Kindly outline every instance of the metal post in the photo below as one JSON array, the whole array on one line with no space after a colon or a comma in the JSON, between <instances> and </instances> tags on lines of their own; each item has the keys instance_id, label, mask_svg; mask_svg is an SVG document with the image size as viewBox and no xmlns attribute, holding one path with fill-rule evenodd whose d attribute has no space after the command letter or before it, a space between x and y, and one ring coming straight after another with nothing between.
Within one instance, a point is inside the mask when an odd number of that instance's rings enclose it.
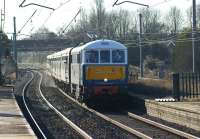
<instances>
[{"instance_id":1,"label":"metal post","mask_svg":"<svg viewBox=\"0 0 200 139\"><path fill-rule=\"evenodd\" d=\"M3 29L3 12L1 8L1 22L0 31L4 30Z\"/></svg>"},{"instance_id":2,"label":"metal post","mask_svg":"<svg viewBox=\"0 0 200 139\"><path fill-rule=\"evenodd\" d=\"M174 75L173 73L173 94L174 98L178 100L179 102L180 100L180 95L179 82L179 73L175 73Z\"/></svg>"},{"instance_id":3,"label":"metal post","mask_svg":"<svg viewBox=\"0 0 200 139\"><path fill-rule=\"evenodd\" d=\"M142 15L140 12L139 17L140 30L139 33L139 41L140 55L140 76L142 79L143 75L143 62L142 49L142 38L141 40L142 36Z\"/></svg>"},{"instance_id":4,"label":"metal post","mask_svg":"<svg viewBox=\"0 0 200 139\"><path fill-rule=\"evenodd\" d=\"M2 33L4 33L0 31L0 80L0 84L1 86L2 78L1 65L1 55L2 51L1 46L2 48L1 44L2 40L2 35L4 34L1 34Z\"/></svg>"},{"instance_id":5,"label":"metal post","mask_svg":"<svg viewBox=\"0 0 200 139\"><path fill-rule=\"evenodd\" d=\"M195 72L195 40L196 26L196 0L193 0L193 17L192 32L192 46L193 60L193 72Z\"/></svg>"},{"instance_id":6,"label":"metal post","mask_svg":"<svg viewBox=\"0 0 200 139\"><path fill-rule=\"evenodd\" d=\"M17 78L17 55L16 42L16 17L13 17L14 29L13 37L13 41L14 55L14 59L16 67L16 80Z\"/></svg>"},{"instance_id":7,"label":"metal post","mask_svg":"<svg viewBox=\"0 0 200 139\"><path fill-rule=\"evenodd\" d=\"M4 19L3 28L4 30L5 20L5 15L6 17L5 12L5 8L6 4L5 0L4 1L4 7L3 12L4 16L3 21Z\"/></svg>"}]
</instances>

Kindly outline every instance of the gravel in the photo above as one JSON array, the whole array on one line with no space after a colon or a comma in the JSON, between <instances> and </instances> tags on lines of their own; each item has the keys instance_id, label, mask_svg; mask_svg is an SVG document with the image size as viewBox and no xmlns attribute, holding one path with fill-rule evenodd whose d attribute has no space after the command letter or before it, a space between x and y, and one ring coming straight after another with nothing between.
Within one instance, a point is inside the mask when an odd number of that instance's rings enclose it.
<instances>
[{"instance_id":1,"label":"gravel","mask_svg":"<svg viewBox=\"0 0 200 139\"><path fill-rule=\"evenodd\" d=\"M41 88L43 93L49 102L60 111L68 118L82 129L85 131L94 138L108 138L121 139L138 138L114 125L110 123L90 112L84 109L76 104L70 100L59 91L52 82L52 81L51 77L47 76L48 75L44 74L43 73L44 77Z\"/></svg>"},{"instance_id":2,"label":"gravel","mask_svg":"<svg viewBox=\"0 0 200 139\"><path fill-rule=\"evenodd\" d=\"M39 125L40 127L47 137L47 138L58 139L67 139L65 138L76 139L81 138L80 136L60 118L59 118L57 114L51 110L41 98L38 92L39 75L38 77L37 73L35 77L29 86L27 90L27 94L26 99L31 110L31 112L33 116ZM30 74L22 74L24 75L20 76L20 80L17 83L16 87L16 91L15 91L18 98L18 103L20 103L21 109L24 110L24 108L22 102L22 95L21 97L22 88L24 85L28 80L28 77L30 80ZM30 125L33 125L33 123L30 123Z\"/></svg>"}]
</instances>

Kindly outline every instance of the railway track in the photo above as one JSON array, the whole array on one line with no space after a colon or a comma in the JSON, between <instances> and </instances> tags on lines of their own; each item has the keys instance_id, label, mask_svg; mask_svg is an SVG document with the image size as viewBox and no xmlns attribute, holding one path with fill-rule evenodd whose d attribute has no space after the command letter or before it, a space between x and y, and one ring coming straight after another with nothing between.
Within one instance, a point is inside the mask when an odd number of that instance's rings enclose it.
<instances>
[{"instance_id":1,"label":"railway track","mask_svg":"<svg viewBox=\"0 0 200 139\"><path fill-rule=\"evenodd\" d=\"M60 111L62 111L65 116L69 117L69 119L90 135L91 135L92 138L125 138L129 139L136 138L148 138L148 136L138 133L136 134L137 131L131 130L133 129L123 128L117 126L110 121L110 119L103 118L101 117L97 114L92 111L85 109L85 107L77 103L74 103L75 101L69 97L64 97L67 96L65 93L60 93L60 91L55 87L47 87L47 86L44 80L41 89L44 94L44 97L53 105ZM48 85L50 79L46 79L48 83L47 83Z\"/></svg>"},{"instance_id":2,"label":"railway track","mask_svg":"<svg viewBox=\"0 0 200 139\"><path fill-rule=\"evenodd\" d=\"M180 136L182 138L198 139L200 137L195 136L191 134L186 133L184 132L170 127L159 123L148 119L142 117L137 115L130 112L128 112L127 115L131 118L138 120L139 120L145 123L156 127L162 129L171 133L173 133Z\"/></svg>"},{"instance_id":3,"label":"railway track","mask_svg":"<svg viewBox=\"0 0 200 139\"><path fill-rule=\"evenodd\" d=\"M146 124L144 121L140 121L139 119L135 119L133 122L133 115L132 113L128 113L130 116L118 116L118 114L111 115L109 114L103 114L87 107L87 106L81 104L66 94L60 89L61 92L66 95L66 97L70 98L71 99L76 103L80 105L89 111L90 111L93 113L117 126L135 135L140 138L150 139L157 138L170 138L168 139L174 138L172 139L178 138L176 139L183 138L195 138L195 139L199 138L192 135L189 135L186 133L185 132L184 135L178 133L182 133L184 132L177 132L177 130L173 129L171 129L171 131L164 128L156 127L153 125ZM145 127L144 128L144 123L147 126ZM130 120L127 120L128 119Z\"/></svg>"},{"instance_id":4,"label":"railway track","mask_svg":"<svg viewBox=\"0 0 200 139\"><path fill-rule=\"evenodd\" d=\"M197 139L198 137L192 135L160 124L141 117L132 113L128 112L125 114L117 114L101 113L90 108L83 104L81 104L72 98L60 89L56 89L55 86L50 89L45 88L43 76L41 73L37 72L35 79L38 84L37 90L38 88L38 93L42 98L43 103L49 107L58 117L59 114L60 119L66 122L77 138L143 138L147 139L154 138L192 138ZM23 92L26 92L27 87L31 85L31 83L34 79L33 75L32 73L32 78L27 82L23 89ZM66 101L67 98L74 103L74 104L70 104L62 103L62 101ZM40 136L43 134L43 138L47 138L41 128L37 130L41 131ZM46 94L53 93L61 94L60 98L56 98L56 94L48 95ZM95 130L93 126L98 124L100 128ZM74 105L75 104L81 107L82 108L74 108ZM85 119L82 116L82 114L90 117ZM102 130L102 126L107 127L107 130ZM82 118L85 120L85 123L82 121L78 121ZM109 131L109 128L111 128L115 134ZM86 123L90 123L87 126L81 125ZM60 99L59 105L56 103L54 103ZM103 119L103 122L98 119L99 118ZM66 108L67 104L70 108ZM90 124L92 121L94 125ZM91 115L96 115L94 117ZM96 124L94 122L98 121ZM48 91L52 90L52 92ZM74 114L78 113L78 115ZM88 112L90 113L89 116ZM101 130L103 131L96 131ZM36 79L39 78L39 80ZM63 105L63 109L62 106L60 106Z\"/></svg>"},{"instance_id":5,"label":"railway track","mask_svg":"<svg viewBox=\"0 0 200 139\"><path fill-rule=\"evenodd\" d=\"M92 137L86 133L86 132L81 129L71 121L65 116L57 109L46 99L41 90L42 76L42 74L38 72L39 76L40 74L39 87L39 92L41 96L46 103L59 117L63 119L64 123L65 122L74 130L79 134L81 138L92 139Z\"/></svg>"},{"instance_id":6,"label":"railway track","mask_svg":"<svg viewBox=\"0 0 200 139\"><path fill-rule=\"evenodd\" d=\"M40 138L45 138L43 139L50 138L85 138L90 139L91 137L90 136L83 133L79 134L80 130L75 129L75 125L72 124L74 123L69 124L69 122L67 118L63 116L57 111L57 114L55 108L54 110L52 105L51 107L43 98L40 93L40 83L41 79L39 75L34 73L35 74L31 73L31 79L27 82L23 88L22 95L24 106L28 112L26 115L26 118L28 114L28 119L28 120L35 132L39 139Z\"/></svg>"},{"instance_id":7,"label":"railway track","mask_svg":"<svg viewBox=\"0 0 200 139\"><path fill-rule=\"evenodd\" d=\"M171 127L167 126L164 125L153 121L142 117L138 115L128 112L126 113L128 114L123 113L123 114L115 113L113 114L105 113L103 114L127 126L137 130L137 131L145 134L151 137L152 138L170 138L168 139L175 138L183 138L194 139L198 139L200 138L191 134L189 134Z\"/></svg>"},{"instance_id":8,"label":"railway track","mask_svg":"<svg viewBox=\"0 0 200 139\"><path fill-rule=\"evenodd\" d=\"M182 138L199 139L199 137L193 135L167 126L161 124L142 117L138 115L136 115L130 112L126 112L126 114L122 114L116 113L118 114L113 114L105 113L103 114L90 108L83 104L81 104L74 99L68 95L62 90L59 87L59 91L68 98L72 100L75 103L87 110L93 113L107 121L121 128L130 133L135 135L140 138L163 138L167 139L166 138L172 139L170 138Z\"/></svg>"},{"instance_id":9,"label":"railway track","mask_svg":"<svg viewBox=\"0 0 200 139\"><path fill-rule=\"evenodd\" d=\"M34 77L34 75L31 71L30 74L31 72L31 77L29 81L28 79L28 81L23 88L22 93L22 98L24 106L29 116L28 117L29 121L31 121L31 126L34 130L36 133L39 139L40 138L47 139L46 135L44 134L37 122L33 116L29 107L27 104L27 101L25 96L26 90L29 84L30 84Z\"/></svg>"}]
</instances>

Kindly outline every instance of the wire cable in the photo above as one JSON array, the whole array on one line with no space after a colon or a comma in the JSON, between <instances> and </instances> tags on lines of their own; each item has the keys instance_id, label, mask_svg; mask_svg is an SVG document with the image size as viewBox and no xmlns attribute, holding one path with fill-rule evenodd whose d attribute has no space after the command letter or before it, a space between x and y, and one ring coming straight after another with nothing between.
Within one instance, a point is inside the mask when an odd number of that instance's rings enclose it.
<instances>
[{"instance_id":1,"label":"wire cable","mask_svg":"<svg viewBox=\"0 0 200 139\"><path fill-rule=\"evenodd\" d=\"M62 7L66 4L70 2L72 0L67 0L67 1L63 3L59 3L61 4L56 8L54 9L56 10L52 11L44 21L42 25L42 26L46 26L45 25L51 17L55 11L56 11Z\"/></svg>"},{"instance_id":2,"label":"wire cable","mask_svg":"<svg viewBox=\"0 0 200 139\"><path fill-rule=\"evenodd\" d=\"M32 5L38 6L41 7L52 10L54 11L55 9L54 8L43 5L38 4L34 3L30 3L25 5L26 4L24 4L26 0L25 0L18 6L21 7L26 7Z\"/></svg>"},{"instance_id":3,"label":"wire cable","mask_svg":"<svg viewBox=\"0 0 200 139\"><path fill-rule=\"evenodd\" d=\"M149 6L149 8L155 7L161 5L170 1L173 1L171 0L165 0L162 2L160 2L153 5Z\"/></svg>"},{"instance_id":4,"label":"wire cable","mask_svg":"<svg viewBox=\"0 0 200 139\"><path fill-rule=\"evenodd\" d=\"M71 1L72 0L67 0L67 1L63 3L59 3L61 4L56 8L54 9L56 10L60 9L60 8Z\"/></svg>"},{"instance_id":5,"label":"wire cable","mask_svg":"<svg viewBox=\"0 0 200 139\"><path fill-rule=\"evenodd\" d=\"M35 14L37 11L36 9L31 16L25 23L22 27L18 32L19 34L22 30L32 18Z\"/></svg>"},{"instance_id":6,"label":"wire cable","mask_svg":"<svg viewBox=\"0 0 200 139\"><path fill-rule=\"evenodd\" d=\"M124 3L130 3L139 5L143 6L147 6L145 7L149 8L149 5L135 2L131 1L126 1L118 2L118 0L116 0L113 5L113 8L115 5L117 5L115 6L120 5Z\"/></svg>"},{"instance_id":7,"label":"wire cable","mask_svg":"<svg viewBox=\"0 0 200 139\"><path fill-rule=\"evenodd\" d=\"M81 9L79 9L79 11L77 13L69 23L63 30L62 33L63 35L66 30L72 23L80 13L81 11Z\"/></svg>"}]
</instances>

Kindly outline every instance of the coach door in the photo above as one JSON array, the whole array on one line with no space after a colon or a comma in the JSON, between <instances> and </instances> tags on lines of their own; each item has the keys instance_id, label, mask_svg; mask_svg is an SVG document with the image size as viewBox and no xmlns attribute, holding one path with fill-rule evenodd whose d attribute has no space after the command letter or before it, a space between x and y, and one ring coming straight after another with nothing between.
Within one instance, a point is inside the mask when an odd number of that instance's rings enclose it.
<instances>
[{"instance_id":1,"label":"coach door","mask_svg":"<svg viewBox=\"0 0 200 139\"><path fill-rule=\"evenodd\" d=\"M78 76L79 82L79 86L81 83L80 84L82 72L81 69L81 60L82 62L81 58L81 54L80 52L77 56L78 69L79 71L78 70L79 76L78 74L79 78Z\"/></svg>"},{"instance_id":2,"label":"coach door","mask_svg":"<svg viewBox=\"0 0 200 139\"><path fill-rule=\"evenodd\" d=\"M68 72L69 68L69 60L68 62L69 59L67 55L65 58L65 77L67 82L69 82L69 70Z\"/></svg>"}]
</instances>

